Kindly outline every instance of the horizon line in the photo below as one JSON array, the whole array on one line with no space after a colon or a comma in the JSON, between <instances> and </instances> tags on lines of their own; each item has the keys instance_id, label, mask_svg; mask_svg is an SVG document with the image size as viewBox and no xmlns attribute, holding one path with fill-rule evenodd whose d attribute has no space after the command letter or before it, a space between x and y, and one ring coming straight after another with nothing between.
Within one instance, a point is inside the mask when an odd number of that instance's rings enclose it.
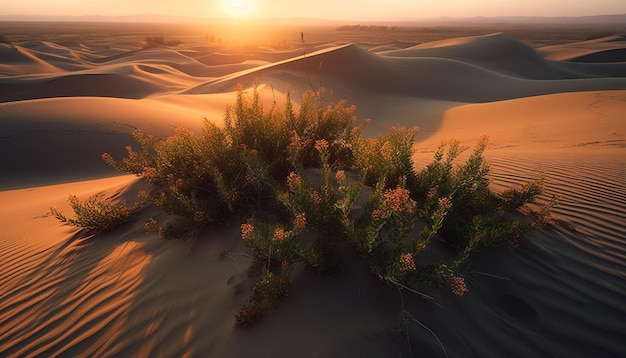
<instances>
[{"instance_id":1,"label":"horizon line","mask_svg":"<svg viewBox=\"0 0 626 358\"><path fill-rule=\"evenodd\" d=\"M358 20L346 19L337 19L306 17L270 17L243 19L233 19L226 17L206 17L183 15L171 15L155 13L139 13L130 15L100 15L96 14L88 15L22 15L18 14L6 15L0 15L0 21L36 21L37 19L46 18L46 21L57 21L54 19L71 19L80 22L98 22L94 19L109 19L113 22L133 22L133 18L154 18L153 20L144 19L143 22L175 22L179 21L186 22L220 21L229 22L254 22L277 21L304 21L356 23L403 23L422 22L445 21L458 21L479 20L483 21L496 20L500 21L505 20L574 20L597 18L626 17L626 13L608 14L584 15L541 16L539 15L516 15L484 16L480 15L464 17L445 16L398 19L362 19ZM12 18L21 20L10 20Z\"/></svg>"}]
</instances>

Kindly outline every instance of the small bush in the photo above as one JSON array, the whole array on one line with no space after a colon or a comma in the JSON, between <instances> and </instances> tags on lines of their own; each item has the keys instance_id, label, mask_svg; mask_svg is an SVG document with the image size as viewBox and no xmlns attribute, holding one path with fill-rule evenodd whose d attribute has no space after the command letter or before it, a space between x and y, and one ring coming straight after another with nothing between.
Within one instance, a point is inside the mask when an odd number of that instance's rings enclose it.
<instances>
[{"instance_id":1,"label":"small bush","mask_svg":"<svg viewBox=\"0 0 626 358\"><path fill-rule=\"evenodd\" d=\"M531 218L533 227L540 229L544 229L554 220L552 216L552 209L558 205L559 197L555 195L544 205L540 206L538 210L529 210L528 215Z\"/></svg>"},{"instance_id":2,"label":"small bush","mask_svg":"<svg viewBox=\"0 0 626 358\"><path fill-rule=\"evenodd\" d=\"M289 282L288 265L284 262L279 273L275 273L264 267L260 279L253 285L251 294L234 317L236 323L239 327L246 328L250 327L260 319L262 318L265 311L270 308L274 308L282 298L286 296L289 288Z\"/></svg>"},{"instance_id":3,"label":"small bush","mask_svg":"<svg viewBox=\"0 0 626 358\"><path fill-rule=\"evenodd\" d=\"M182 43L182 41L175 39L167 39L162 35L157 36L146 36L142 45L143 48L164 47L176 46Z\"/></svg>"},{"instance_id":4,"label":"small bush","mask_svg":"<svg viewBox=\"0 0 626 358\"><path fill-rule=\"evenodd\" d=\"M167 212L181 217L182 226L187 226L190 232L212 223L221 223L234 214L244 214L254 211L257 207L273 208L281 206L276 199L276 193L290 172L318 164L315 143L322 140L327 143L329 150L328 164L338 168L351 166L350 136L356 126L352 114L354 107L346 107L343 101L324 108L321 98L323 92L308 92L302 96L300 111L294 110L288 93L284 110L280 110L276 104L266 111L255 88L249 96L239 87L236 102L227 108L225 115L225 128L220 128L207 120L199 136L185 129L178 129L175 135L166 139L160 139L138 131L133 134L141 147L141 151L134 151L132 147L127 147L128 156L118 162L105 152L103 160L119 170L143 176L149 182L158 185L157 193L146 198Z\"/></svg>"},{"instance_id":5,"label":"small bush","mask_svg":"<svg viewBox=\"0 0 626 358\"><path fill-rule=\"evenodd\" d=\"M363 138L361 133L367 121L358 123L353 114L355 108L342 101L324 106L324 91L308 92L302 96L299 110L295 110L288 91L285 106L281 109L275 102L268 110L264 106L255 87L249 95L239 87L236 102L225 110L225 126L221 128L207 121L199 135L181 128L171 137L162 139L140 132L134 134L141 147L137 152L128 146L128 157L117 161L105 153L103 159L117 169L142 176L157 187L146 199L179 219L161 226L152 219L145 226L167 238L192 236L206 225L225 222L234 216L249 217L241 226L241 236L263 274L252 288L252 294L235 317L236 324L243 327L253 324L288 291L291 266L299 262L323 272L332 270L338 260L334 247L339 243L348 243L354 247L376 276L388 282L417 292L418 286L447 287L461 297L468 289L459 273L475 249L497 245L515 246L521 235L532 227L510 218L505 214L530 203L543 192L543 177L499 194L489 189L489 166L483 155L489 141L482 137L464 163L457 159L465 149L458 140L443 143L425 168L416 172L412 159L416 128L394 127L376 138ZM421 258L437 234L456 250L456 259L425 263ZM554 201L529 214L539 226L549 221ZM414 229L419 220L425 224L419 233Z\"/></svg>"},{"instance_id":6,"label":"small bush","mask_svg":"<svg viewBox=\"0 0 626 358\"><path fill-rule=\"evenodd\" d=\"M397 126L393 126L388 132L381 135L377 139L367 138L362 138L359 131L355 133L352 139L353 145L352 149L355 160L355 169L360 175L365 185L374 185L378 182L384 182L387 188L391 188L397 186L402 179L412 182L416 179L412 160L414 139L419 129L418 127L407 129Z\"/></svg>"},{"instance_id":7,"label":"small bush","mask_svg":"<svg viewBox=\"0 0 626 358\"><path fill-rule=\"evenodd\" d=\"M60 221L69 225L79 227L87 230L92 233L96 234L105 233L112 230L126 222L133 214L137 209L137 207L129 208L124 205L114 205L96 196L92 196L83 200L74 195L70 195L68 200L77 218L68 218L60 212L57 208L51 207L50 211Z\"/></svg>"},{"instance_id":8,"label":"small bush","mask_svg":"<svg viewBox=\"0 0 626 358\"><path fill-rule=\"evenodd\" d=\"M457 140L442 144L436 153L433 161L417 174L417 178L412 189L422 209L421 216L427 218L437 210L437 203L442 198L449 198L453 204L441 227L441 234L450 245L458 249L473 245L482 246L507 245L509 240L513 240L530 228L506 217L504 213L518 208L532 201L543 192L543 178L542 174L535 182L525 183L520 189L509 189L499 195L489 189L489 166L484 159L483 154L488 142L488 138L484 137L479 140L475 149L464 163L455 165L455 161L464 149Z\"/></svg>"}]
</instances>

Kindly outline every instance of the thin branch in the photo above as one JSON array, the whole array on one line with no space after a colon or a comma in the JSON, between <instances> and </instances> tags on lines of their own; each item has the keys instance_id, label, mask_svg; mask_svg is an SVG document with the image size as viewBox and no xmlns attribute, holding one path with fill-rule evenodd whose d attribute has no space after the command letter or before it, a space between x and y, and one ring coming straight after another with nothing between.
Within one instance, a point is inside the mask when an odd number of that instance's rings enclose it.
<instances>
[{"instance_id":1,"label":"thin branch","mask_svg":"<svg viewBox=\"0 0 626 358\"><path fill-rule=\"evenodd\" d=\"M227 257L233 261L236 265L240 273L241 271L242 273L242 270L239 264L236 259L229 255L226 255L226 257Z\"/></svg>"},{"instance_id":2,"label":"thin branch","mask_svg":"<svg viewBox=\"0 0 626 358\"><path fill-rule=\"evenodd\" d=\"M503 280L511 281L511 279L506 277L499 276L491 274L478 271L470 271L469 274L477 274L485 276Z\"/></svg>"},{"instance_id":3,"label":"thin branch","mask_svg":"<svg viewBox=\"0 0 626 358\"><path fill-rule=\"evenodd\" d=\"M438 304L434 299L434 298L418 291L408 287L389 277L384 277L384 280L409 291L418 295L419 295L424 298L434 302Z\"/></svg>"},{"instance_id":4,"label":"thin branch","mask_svg":"<svg viewBox=\"0 0 626 358\"><path fill-rule=\"evenodd\" d=\"M405 326L405 332L407 339L407 343L409 348L409 352L412 358L413 357L414 357L411 344L409 331L408 324L408 322ZM399 293L401 299L402 315L406 312L403 295L400 287L396 286L397 289ZM404 324L404 322L401 323Z\"/></svg>"},{"instance_id":5,"label":"thin branch","mask_svg":"<svg viewBox=\"0 0 626 358\"><path fill-rule=\"evenodd\" d=\"M246 257L251 258L252 258L252 255L251 255L247 253L230 252L227 253L230 255L237 255Z\"/></svg>"},{"instance_id":6,"label":"thin branch","mask_svg":"<svg viewBox=\"0 0 626 358\"><path fill-rule=\"evenodd\" d=\"M413 321L417 323L422 327L432 334L436 339L443 351L445 357L448 357L445 348L442 343L438 337L433 331L423 324L417 320L418 319L413 318Z\"/></svg>"}]
</instances>

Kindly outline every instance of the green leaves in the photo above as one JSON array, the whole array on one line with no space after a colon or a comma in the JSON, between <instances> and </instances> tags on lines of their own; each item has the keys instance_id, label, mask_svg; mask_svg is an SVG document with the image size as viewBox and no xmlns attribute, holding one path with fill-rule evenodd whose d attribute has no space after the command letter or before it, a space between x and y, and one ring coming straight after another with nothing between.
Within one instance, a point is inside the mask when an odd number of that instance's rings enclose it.
<instances>
[{"instance_id":1,"label":"green leaves","mask_svg":"<svg viewBox=\"0 0 626 358\"><path fill-rule=\"evenodd\" d=\"M137 209L137 207L129 208L123 204L119 205L114 205L107 201L102 199L97 196L92 196L84 200L74 195L70 195L68 201L76 215L76 218L69 218L62 214L57 208L51 207L50 211L58 220L69 225L82 228L93 234L99 234L109 232L127 221Z\"/></svg>"},{"instance_id":2,"label":"green leaves","mask_svg":"<svg viewBox=\"0 0 626 358\"><path fill-rule=\"evenodd\" d=\"M430 164L417 172L412 161L414 142L418 128L393 127L376 138L363 138L362 131L367 121L356 124L355 108L342 101L324 106L323 90L303 94L297 111L288 92L284 109L274 103L266 110L256 88L249 94L239 87L235 103L226 109L223 128L207 121L199 134L180 128L168 139L161 139L139 132L134 135L141 148L137 153L129 147L127 157L118 162L105 153L104 160L117 169L142 176L158 187L148 199L166 212L180 217L179 222L159 227L153 219L148 226L166 237L185 237L212 223L225 222L234 216L253 216L242 225L242 238L262 273L250 297L235 318L240 326L250 325L287 293L290 267L298 261L321 271L328 271L335 261L334 245L347 242L355 248L374 274L388 282L412 289L420 285L432 287L448 285L460 296L468 290L458 273L475 249L498 245L514 246L522 233L532 228L504 215L532 201L543 192L543 178L497 194L489 188L489 165L483 156L489 142L486 137L480 138L474 149L463 161L458 160L466 148L457 140L442 143ZM77 200L75 207L81 226L102 230L105 216L116 223L124 221L127 210L90 201L80 204ZM456 258L425 263L422 255L438 235L456 250ZM539 227L549 221L551 208L557 204L555 199L538 211L529 212ZM58 213L59 219L74 223Z\"/></svg>"}]
</instances>

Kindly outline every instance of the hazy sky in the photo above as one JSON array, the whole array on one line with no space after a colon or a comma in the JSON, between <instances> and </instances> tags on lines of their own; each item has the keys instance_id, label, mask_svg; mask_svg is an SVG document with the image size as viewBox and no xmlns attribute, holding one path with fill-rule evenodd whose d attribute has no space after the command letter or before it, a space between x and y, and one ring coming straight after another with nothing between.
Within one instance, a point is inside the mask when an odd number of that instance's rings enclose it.
<instances>
[{"instance_id":1,"label":"hazy sky","mask_svg":"<svg viewBox=\"0 0 626 358\"><path fill-rule=\"evenodd\" d=\"M490 16L577 16L626 13L626 0L308 0L164 0L0 0L0 11L5 15L113 15L160 14L205 17L246 17L250 18L301 17L346 20L405 20L446 16L455 17Z\"/></svg>"}]
</instances>

